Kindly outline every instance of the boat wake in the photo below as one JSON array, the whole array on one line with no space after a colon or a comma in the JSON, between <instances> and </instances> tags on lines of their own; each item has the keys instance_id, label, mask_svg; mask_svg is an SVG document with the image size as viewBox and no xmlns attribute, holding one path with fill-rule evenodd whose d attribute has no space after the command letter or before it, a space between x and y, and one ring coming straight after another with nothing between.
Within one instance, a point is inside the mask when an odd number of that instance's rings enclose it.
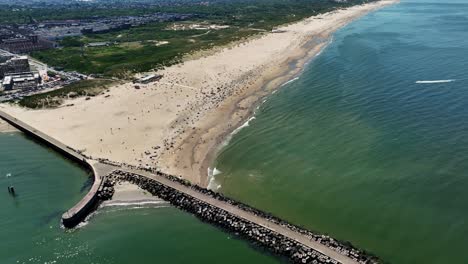
<instances>
[{"instance_id":1,"label":"boat wake","mask_svg":"<svg viewBox=\"0 0 468 264\"><path fill-rule=\"evenodd\" d=\"M431 80L417 81L414 83L419 84L431 84L444 83L448 83L456 81L455 79L450 79L446 80Z\"/></svg>"}]
</instances>

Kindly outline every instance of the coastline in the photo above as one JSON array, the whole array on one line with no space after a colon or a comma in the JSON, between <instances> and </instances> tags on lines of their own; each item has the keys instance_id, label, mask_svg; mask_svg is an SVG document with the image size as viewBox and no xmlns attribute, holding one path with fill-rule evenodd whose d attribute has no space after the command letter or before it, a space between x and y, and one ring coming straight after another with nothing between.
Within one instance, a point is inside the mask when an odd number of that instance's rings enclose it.
<instances>
[{"instance_id":1,"label":"coastline","mask_svg":"<svg viewBox=\"0 0 468 264\"><path fill-rule=\"evenodd\" d=\"M335 11L306 19L296 23L282 27L284 33L268 33L232 47L222 49L213 54L166 68L158 73L165 75L161 81L141 86L137 91L131 83L117 85L105 93L88 100L80 98L67 101L63 105L73 105L52 109L30 110L11 105L1 104L0 109L27 123L37 129L94 159L101 158L147 168L155 168L171 175L177 175L196 184L206 187L208 183L208 169L215 159L222 144L231 133L250 118L261 101L286 82L300 74L304 65L321 51L332 33L353 20L382 7L398 2L398 0L385 0L377 2Z\"/></svg>"},{"instance_id":2,"label":"coastline","mask_svg":"<svg viewBox=\"0 0 468 264\"><path fill-rule=\"evenodd\" d=\"M216 143L210 147L209 146L199 172L202 177L200 185L209 189L213 175L213 171L216 169L213 164L219 152L231 139L234 135L242 129L244 125L255 118L255 112L267 99L271 95L288 83L298 79L302 73L305 66L313 60L317 56L333 41L332 34L336 31L357 19L377 10L400 2L400 0L383 0L372 4L366 4L356 7L362 7L370 5L375 5L370 8L365 8L359 13L354 16L349 17L347 21L334 27L319 33L319 37L324 39L317 44L314 38L304 41L294 55L289 57L282 65L278 66L277 72L265 77L264 83L259 85L256 90L250 96L254 97L253 101L247 109L240 106L245 98L240 97L238 101L232 104L237 106L229 113L228 121L226 123L226 117L220 117L228 126L224 126L224 132L217 135ZM203 145L195 143L193 149ZM212 131L214 127L210 127L208 133ZM235 116L242 115L241 118Z\"/></svg>"}]
</instances>

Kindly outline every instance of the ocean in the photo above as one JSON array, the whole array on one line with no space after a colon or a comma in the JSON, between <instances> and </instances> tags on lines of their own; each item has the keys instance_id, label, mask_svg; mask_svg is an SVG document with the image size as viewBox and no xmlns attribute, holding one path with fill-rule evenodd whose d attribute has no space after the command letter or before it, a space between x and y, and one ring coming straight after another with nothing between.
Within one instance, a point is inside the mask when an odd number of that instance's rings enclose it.
<instances>
[{"instance_id":1,"label":"ocean","mask_svg":"<svg viewBox=\"0 0 468 264\"><path fill-rule=\"evenodd\" d=\"M404 0L398 4L370 14L350 24L334 34L333 41L321 54L308 64L299 78L285 85L259 108L246 127L237 132L222 150L214 165L216 172L211 184L219 191L295 223L342 240L347 240L374 253L390 263L407 264L466 263L468 254L464 247L468 244L468 141L468 30L468 1L428 1Z\"/></svg>"},{"instance_id":2,"label":"ocean","mask_svg":"<svg viewBox=\"0 0 468 264\"><path fill-rule=\"evenodd\" d=\"M352 23L335 33L329 46L308 64L300 76L282 87L262 104L248 124L238 131L220 153L214 165L216 169L213 184L220 192L310 229L349 241L376 254L387 262L401 264L463 263L467 261L468 227L468 162L468 109L465 105L468 100L468 1L426 1L404 0L399 4L374 12ZM82 226L71 231L60 228L60 215L84 196L91 184L88 172L51 150L19 133L0 133L0 224L0 263L92 263L101 264L152 263L280 263L279 259L187 214L167 205L114 207L101 208ZM8 185L14 185L18 195L14 198L7 193Z\"/></svg>"}]
</instances>

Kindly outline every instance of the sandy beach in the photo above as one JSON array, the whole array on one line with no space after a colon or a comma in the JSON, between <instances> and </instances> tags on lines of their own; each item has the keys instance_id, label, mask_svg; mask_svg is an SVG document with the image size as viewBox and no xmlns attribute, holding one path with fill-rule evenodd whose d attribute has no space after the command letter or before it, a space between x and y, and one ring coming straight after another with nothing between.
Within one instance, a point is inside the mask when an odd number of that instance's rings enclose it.
<instances>
[{"instance_id":1,"label":"sandy beach","mask_svg":"<svg viewBox=\"0 0 468 264\"><path fill-rule=\"evenodd\" d=\"M6 133L13 132L17 132L18 130L3 120L0 119L0 133Z\"/></svg>"},{"instance_id":2,"label":"sandy beach","mask_svg":"<svg viewBox=\"0 0 468 264\"><path fill-rule=\"evenodd\" d=\"M135 89L132 83L121 84L111 88L108 92L88 100L81 98L66 101L63 107L45 110L29 110L13 105L1 104L0 109L10 114L75 149L80 150L85 154L94 158L103 158L138 166L157 168L166 173L183 177L193 183L204 186L208 184L208 168L213 161L220 145L230 133L248 119L259 102L282 84L299 74L304 64L316 55L328 42L332 33L349 22L379 8L398 2L398 0L387 0L335 11L317 16L280 28L281 33L266 33L244 42L217 50L212 54L191 59L157 72L165 76L159 81L145 85L140 85L140 89Z\"/></svg>"},{"instance_id":3,"label":"sandy beach","mask_svg":"<svg viewBox=\"0 0 468 264\"><path fill-rule=\"evenodd\" d=\"M129 205L134 206L138 206L155 205L162 206L164 205L169 206L169 203L157 197L152 195L138 186L127 182L122 182L115 185L114 188L115 192L111 200L105 201L100 205L104 207L113 206L125 206Z\"/></svg>"}]
</instances>

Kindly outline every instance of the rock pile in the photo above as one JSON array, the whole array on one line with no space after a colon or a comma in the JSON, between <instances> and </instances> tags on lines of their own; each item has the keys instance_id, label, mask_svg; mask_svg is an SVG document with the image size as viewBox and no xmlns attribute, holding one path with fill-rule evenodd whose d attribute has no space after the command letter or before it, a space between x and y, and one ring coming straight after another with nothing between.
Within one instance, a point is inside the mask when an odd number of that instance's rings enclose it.
<instances>
[{"instance_id":1,"label":"rock pile","mask_svg":"<svg viewBox=\"0 0 468 264\"><path fill-rule=\"evenodd\" d=\"M201 187L197 185L192 185L188 181L156 171L151 171L154 173L165 177L171 180L179 183L192 189L210 196L214 198L225 202L266 219L269 221L305 235L310 239L322 244L360 263L375 264L382 262L376 256L368 252L356 248L349 242L336 240L327 235L320 234L313 232L292 224L266 212L261 211L243 203L229 198L219 193Z\"/></svg>"},{"instance_id":2,"label":"rock pile","mask_svg":"<svg viewBox=\"0 0 468 264\"><path fill-rule=\"evenodd\" d=\"M277 255L287 258L293 263L340 263L335 260L282 235L256 224L238 217L224 210L201 201L160 183L155 180L139 175L122 171L114 171L106 180L105 187L107 188L120 181L127 181L137 185L141 188L169 202L176 207L193 214L203 221L213 224L221 228L247 240L253 244L260 247L265 248ZM333 249L338 247L356 260L361 263L377 263L365 255L359 250L345 246L326 236L320 236L295 226L288 224L284 224L286 226L292 230L300 232L307 235L311 239L317 240ZM243 204L227 198L221 195L197 186L193 186L186 182L175 177L164 175L170 179L191 187L201 192L234 205L240 208L256 214L276 223L284 223L280 219L247 206Z\"/></svg>"},{"instance_id":3,"label":"rock pile","mask_svg":"<svg viewBox=\"0 0 468 264\"><path fill-rule=\"evenodd\" d=\"M105 159L101 159L100 162L112 165L125 167L137 170L141 170L150 172L159 176L161 176L209 196L213 198L230 204L268 220L273 223L286 227L291 230L302 234L306 236L310 239L322 244L338 252L343 255L348 257L360 263L373 264L381 263L381 260L373 254L357 248L353 246L350 242L337 240L327 235L321 234L317 232L313 232L304 228L287 222L271 214L251 207L241 202L229 198L219 193L201 187L197 185L193 185L188 181L181 178L166 174L154 168L132 166L128 164L112 162Z\"/></svg>"},{"instance_id":4,"label":"rock pile","mask_svg":"<svg viewBox=\"0 0 468 264\"><path fill-rule=\"evenodd\" d=\"M99 190L97 195L100 200L102 201L111 199L115 191L114 189L115 181L111 181L111 180L107 178L105 179L104 179L102 184Z\"/></svg>"}]
</instances>

